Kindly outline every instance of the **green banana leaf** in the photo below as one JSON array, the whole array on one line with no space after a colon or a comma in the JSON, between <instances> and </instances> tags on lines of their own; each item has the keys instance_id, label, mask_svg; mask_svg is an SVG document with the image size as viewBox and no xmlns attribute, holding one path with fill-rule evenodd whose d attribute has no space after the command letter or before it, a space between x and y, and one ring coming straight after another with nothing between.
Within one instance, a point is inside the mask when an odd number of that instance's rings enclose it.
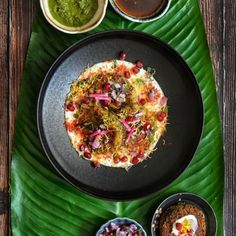
<instances>
[{"instance_id":1,"label":"green banana leaf","mask_svg":"<svg viewBox=\"0 0 236 236\"><path fill-rule=\"evenodd\" d=\"M200 86L204 102L205 116L204 129L200 144L192 163L176 181L162 191L141 199L124 202L115 202L98 199L81 192L70 185L57 174L47 159L40 143L36 123L36 107L39 90L45 75L55 59L70 45L89 34L68 35L58 31L49 25L44 18L39 8L33 27L25 65L24 76L21 85L21 90L15 129L14 149L11 167L11 215L12 231L14 236L42 235L49 236L91 236L95 234L101 224L112 218L126 216L134 219L143 225L149 236L152 215L160 202L169 195L179 192L190 192L198 194L207 200L213 207L217 217L218 225L217 235L222 235L223 197L223 181L224 171L222 138L213 71L212 67L201 14L197 0L172 0L170 8L167 14L156 22L139 24L128 21L116 14L109 5L105 18L100 26L90 33L112 29L129 29L143 31L158 37L172 46L181 54L193 71Z\"/></svg>"}]
</instances>

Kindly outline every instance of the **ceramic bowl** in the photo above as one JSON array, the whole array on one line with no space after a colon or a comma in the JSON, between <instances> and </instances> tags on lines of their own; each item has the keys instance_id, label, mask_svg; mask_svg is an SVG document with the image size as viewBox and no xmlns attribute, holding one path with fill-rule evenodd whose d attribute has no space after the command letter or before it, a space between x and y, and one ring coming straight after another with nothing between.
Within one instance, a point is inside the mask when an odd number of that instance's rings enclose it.
<instances>
[{"instance_id":1,"label":"ceramic bowl","mask_svg":"<svg viewBox=\"0 0 236 236\"><path fill-rule=\"evenodd\" d=\"M181 202L184 203L189 203L194 205L198 207L204 213L206 220L206 227L207 235L211 236L215 236L217 231L217 222L215 214L213 209L208 202L199 196L191 193L177 193L165 199L157 208L154 214L152 219L151 230L152 236L160 236L159 227L159 220L163 212L172 205L174 205Z\"/></svg>"},{"instance_id":2,"label":"ceramic bowl","mask_svg":"<svg viewBox=\"0 0 236 236\"><path fill-rule=\"evenodd\" d=\"M129 218L124 217L122 218L115 218L111 220L110 220L101 226L99 230L97 231L96 236L99 236L106 231L106 227L107 228L112 224L110 223L115 223L117 225L128 224L130 224L128 225L133 224L137 226L137 228L141 230L142 236L147 236L147 235L145 231L141 225L134 220Z\"/></svg>"},{"instance_id":3,"label":"ceramic bowl","mask_svg":"<svg viewBox=\"0 0 236 236\"><path fill-rule=\"evenodd\" d=\"M53 17L50 12L48 4L48 0L40 0L40 5L43 13L46 19L52 26L61 31L65 33L74 34L87 32L97 27L102 21L105 15L107 6L108 4L108 0L99 0L98 3L98 9L95 14L94 16L89 22L82 26L78 27L72 27L66 26L60 23L56 20Z\"/></svg>"},{"instance_id":4,"label":"ceramic bowl","mask_svg":"<svg viewBox=\"0 0 236 236\"><path fill-rule=\"evenodd\" d=\"M165 15L169 8L171 1L172 0L164 0L164 3L162 7L154 14L150 16L144 17L135 17L127 14L119 8L115 2L115 0L109 0L110 4L111 4L115 11L123 17L131 21L136 22L142 23L147 22L151 22L156 20L160 18Z\"/></svg>"}]
</instances>

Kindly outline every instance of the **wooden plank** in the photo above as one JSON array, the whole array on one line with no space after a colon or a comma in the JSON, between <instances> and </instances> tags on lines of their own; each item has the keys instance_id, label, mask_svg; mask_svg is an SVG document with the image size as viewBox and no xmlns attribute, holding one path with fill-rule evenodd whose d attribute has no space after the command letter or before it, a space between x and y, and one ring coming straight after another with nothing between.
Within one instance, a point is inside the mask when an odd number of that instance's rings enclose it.
<instances>
[{"instance_id":1,"label":"wooden plank","mask_svg":"<svg viewBox=\"0 0 236 236\"><path fill-rule=\"evenodd\" d=\"M29 0L11 0L10 19L9 50L9 115L9 147L12 151L14 132L14 123L17 106L20 84L23 74L24 63L30 36L33 19L35 11L35 7L36 5L35 1Z\"/></svg>"},{"instance_id":2,"label":"wooden plank","mask_svg":"<svg viewBox=\"0 0 236 236\"><path fill-rule=\"evenodd\" d=\"M0 235L7 235L8 231L8 210L7 212L8 206L8 133L6 132L8 128L8 119L9 115L8 110L8 91L9 93L8 82L9 77L8 70L8 0L1 0L0 3L0 63Z\"/></svg>"},{"instance_id":3,"label":"wooden plank","mask_svg":"<svg viewBox=\"0 0 236 236\"><path fill-rule=\"evenodd\" d=\"M218 90L218 99L221 113L222 125L224 136L224 152L225 168L224 213L224 235L231 236L236 234L236 172L235 174L236 162L235 156L236 150L236 108L235 104L236 98L236 85L235 56L236 58L235 49L236 27L236 7L235 0L226 0L222 1L212 0L201 0L201 5L210 49L216 76L216 82Z\"/></svg>"},{"instance_id":4,"label":"wooden plank","mask_svg":"<svg viewBox=\"0 0 236 236\"><path fill-rule=\"evenodd\" d=\"M224 219L225 223L225 227L224 229L225 235L236 235L236 168L236 160L235 156L236 152L236 51L235 47L236 45L235 41L236 37L236 7L235 0L224 0L223 17L224 21L223 30L223 46L224 44L223 53L223 86L223 119L224 137L225 159L225 197L224 206L225 214Z\"/></svg>"},{"instance_id":5,"label":"wooden plank","mask_svg":"<svg viewBox=\"0 0 236 236\"><path fill-rule=\"evenodd\" d=\"M223 96L223 41L223 5L223 1L213 0L200 0L200 5L204 21L207 38L211 56L215 75L216 86L217 88L218 102L220 110L221 115L223 111L223 102L222 104Z\"/></svg>"}]
</instances>

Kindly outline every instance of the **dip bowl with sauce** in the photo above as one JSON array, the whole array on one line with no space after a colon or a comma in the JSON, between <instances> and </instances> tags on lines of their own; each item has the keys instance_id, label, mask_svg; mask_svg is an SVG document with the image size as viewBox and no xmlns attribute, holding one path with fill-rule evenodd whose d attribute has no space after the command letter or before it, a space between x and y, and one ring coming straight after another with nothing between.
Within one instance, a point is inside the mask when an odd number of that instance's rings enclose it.
<instances>
[{"instance_id":1,"label":"dip bowl with sauce","mask_svg":"<svg viewBox=\"0 0 236 236\"><path fill-rule=\"evenodd\" d=\"M122 16L127 19L136 22L150 22L158 19L164 15L168 10L170 5L171 0L109 0L115 11Z\"/></svg>"},{"instance_id":2,"label":"dip bowl with sauce","mask_svg":"<svg viewBox=\"0 0 236 236\"><path fill-rule=\"evenodd\" d=\"M40 5L43 13L48 22L57 29L63 32L73 34L79 33L83 33L89 31L93 29L99 25L103 19L105 15L108 2L108 0L40 0Z\"/></svg>"}]
</instances>

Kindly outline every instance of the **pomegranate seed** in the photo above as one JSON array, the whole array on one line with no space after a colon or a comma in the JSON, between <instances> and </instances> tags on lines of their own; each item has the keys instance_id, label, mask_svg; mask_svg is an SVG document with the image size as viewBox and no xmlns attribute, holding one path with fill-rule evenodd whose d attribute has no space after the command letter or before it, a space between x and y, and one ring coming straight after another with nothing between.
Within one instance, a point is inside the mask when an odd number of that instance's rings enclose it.
<instances>
[{"instance_id":1,"label":"pomegranate seed","mask_svg":"<svg viewBox=\"0 0 236 236\"><path fill-rule=\"evenodd\" d=\"M161 112L160 115L161 116L164 118L166 117L166 113L165 112Z\"/></svg>"},{"instance_id":2,"label":"pomegranate seed","mask_svg":"<svg viewBox=\"0 0 236 236\"><path fill-rule=\"evenodd\" d=\"M75 109L75 107L71 104L67 104L66 108L70 111L73 112Z\"/></svg>"},{"instance_id":3,"label":"pomegranate seed","mask_svg":"<svg viewBox=\"0 0 236 236\"><path fill-rule=\"evenodd\" d=\"M109 100L106 100L102 101L102 104L104 107L108 107L110 103L110 101Z\"/></svg>"},{"instance_id":4,"label":"pomegranate seed","mask_svg":"<svg viewBox=\"0 0 236 236\"><path fill-rule=\"evenodd\" d=\"M116 100L115 100L114 104L116 107L120 107L121 106L121 102Z\"/></svg>"},{"instance_id":5,"label":"pomegranate seed","mask_svg":"<svg viewBox=\"0 0 236 236\"><path fill-rule=\"evenodd\" d=\"M117 157L117 156L113 158L113 162L117 164L117 162L118 164L120 160L119 157Z\"/></svg>"},{"instance_id":6,"label":"pomegranate seed","mask_svg":"<svg viewBox=\"0 0 236 236\"><path fill-rule=\"evenodd\" d=\"M180 231L182 230L182 224L180 223L176 223L176 228L179 232Z\"/></svg>"},{"instance_id":7,"label":"pomegranate seed","mask_svg":"<svg viewBox=\"0 0 236 236\"><path fill-rule=\"evenodd\" d=\"M132 122L136 119L135 118L130 116L128 117L127 117L125 121L126 121L127 123Z\"/></svg>"},{"instance_id":8,"label":"pomegranate seed","mask_svg":"<svg viewBox=\"0 0 236 236\"><path fill-rule=\"evenodd\" d=\"M193 232L189 231L191 232L188 232L188 236L193 236Z\"/></svg>"},{"instance_id":9,"label":"pomegranate seed","mask_svg":"<svg viewBox=\"0 0 236 236\"><path fill-rule=\"evenodd\" d=\"M166 115L166 113L164 112L160 112L158 115L157 120L161 122L162 121L165 119Z\"/></svg>"},{"instance_id":10,"label":"pomegranate seed","mask_svg":"<svg viewBox=\"0 0 236 236\"><path fill-rule=\"evenodd\" d=\"M144 132L145 131L148 131L150 128L151 127L150 122L146 122L143 127Z\"/></svg>"},{"instance_id":11,"label":"pomegranate seed","mask_svg":"<svg viewBox=\"0 0 236 236\"><path fill-rule=\"evenodd\" d=\"M134 74L138 74L140 70L138 67L134 67L133 66L132 71Z\"/></svg>"},{"instance_id":12,"label":"pomegranate seed","mask_svg":"<svg viewBox=\"0 0 236 236\"><path fill-rule=\"evenodd\" d=\"M125 156L124 156L121 158L121 162L125 162L129 159Z\"/></svg>"},{"instance_id":13,"label":"pomegranate seed","mask_svg":"<svg viewBox=\"0 0 236 236\"><path fill-rule=\"evenodd\" d=\"M121 60L125 60L126 58L126 53L123 51L122 50L119 54L119 59Z\"/></svg>"},{"instance_id":14,"label":"pomegranate seed","mask_svg":"<svg viewBox=\"0 0 236 236\"><path fill-rule=\"evenodd\" d=\"M81 144L80 147L80 151L83 151L81 152L85 151L86 145L85 144Z\"/></svg>"},{"instance_id":15,"label":"pomegranate seed","mask_svg":"<svg viewBox=\"0 0 236 236\"><path fill-rule=\"evenodd\" d=\"M146 102L146 100L144 99L140 99L139 102L139 104L144 105Z\"/></svg>"},{"instance_id":16,"label":"pomegranate seed","mask_svg":"<svg viewBox=\"0 0 236 236\"><path fill-rule=\"evenodd\" d=\"M165 118L159 115L157 118L158 121L162 122L164 119Z\"/></svg>"},{"instance_id":17,"label":"pomegranate seed","mask_svg":"<svg viewBox=\"0 0 236 236\"><path fill-rule=\"evenodd\" d=\"M139 69L143 67L143 65L141 61L139 60L137 60L136 63L136 65Z\"/></svg>"},{"instance_id":18,"label":"pomegranate seed","mask_svg":"<svg viewBox=\"0 0 236 236\"><path fill-rule=\"evenodd\" d=\"M111 91L111 85L108 83L107 82L104 86L104 90L109 91Z\"/></svg>"},{"instance_id":19,"label":"pomegranate seed","mask_svg":"<svg viewBox=\"0 0 236 236\"><path fill-rule=\"evenodd\" d=\"M85 153L84 151L84 156L89 159L91 158L91 153L87 151Z\"/></svg>"},{"instance_id":20,"label":"pomegranate seed","mask_svg":"<svg viewBox=\"0 0 236 236\"><path fill-rule=\"evenodd\" d=\"M129 71L125 71L124 73L124 77L128 79L131 77L130 72Z\"/></svg>"},{"instance_id":21,"label":"pomegranate seed","mask_svg":"<svg viewBox=\"0 0 236 236\"><path fill-rule=\"evenodd\" d=\"M136 164L140 161L139 160L137 156L135 157L133 157L133 159L131 161L132 164Z\"/></svg>"}]
</instances>

